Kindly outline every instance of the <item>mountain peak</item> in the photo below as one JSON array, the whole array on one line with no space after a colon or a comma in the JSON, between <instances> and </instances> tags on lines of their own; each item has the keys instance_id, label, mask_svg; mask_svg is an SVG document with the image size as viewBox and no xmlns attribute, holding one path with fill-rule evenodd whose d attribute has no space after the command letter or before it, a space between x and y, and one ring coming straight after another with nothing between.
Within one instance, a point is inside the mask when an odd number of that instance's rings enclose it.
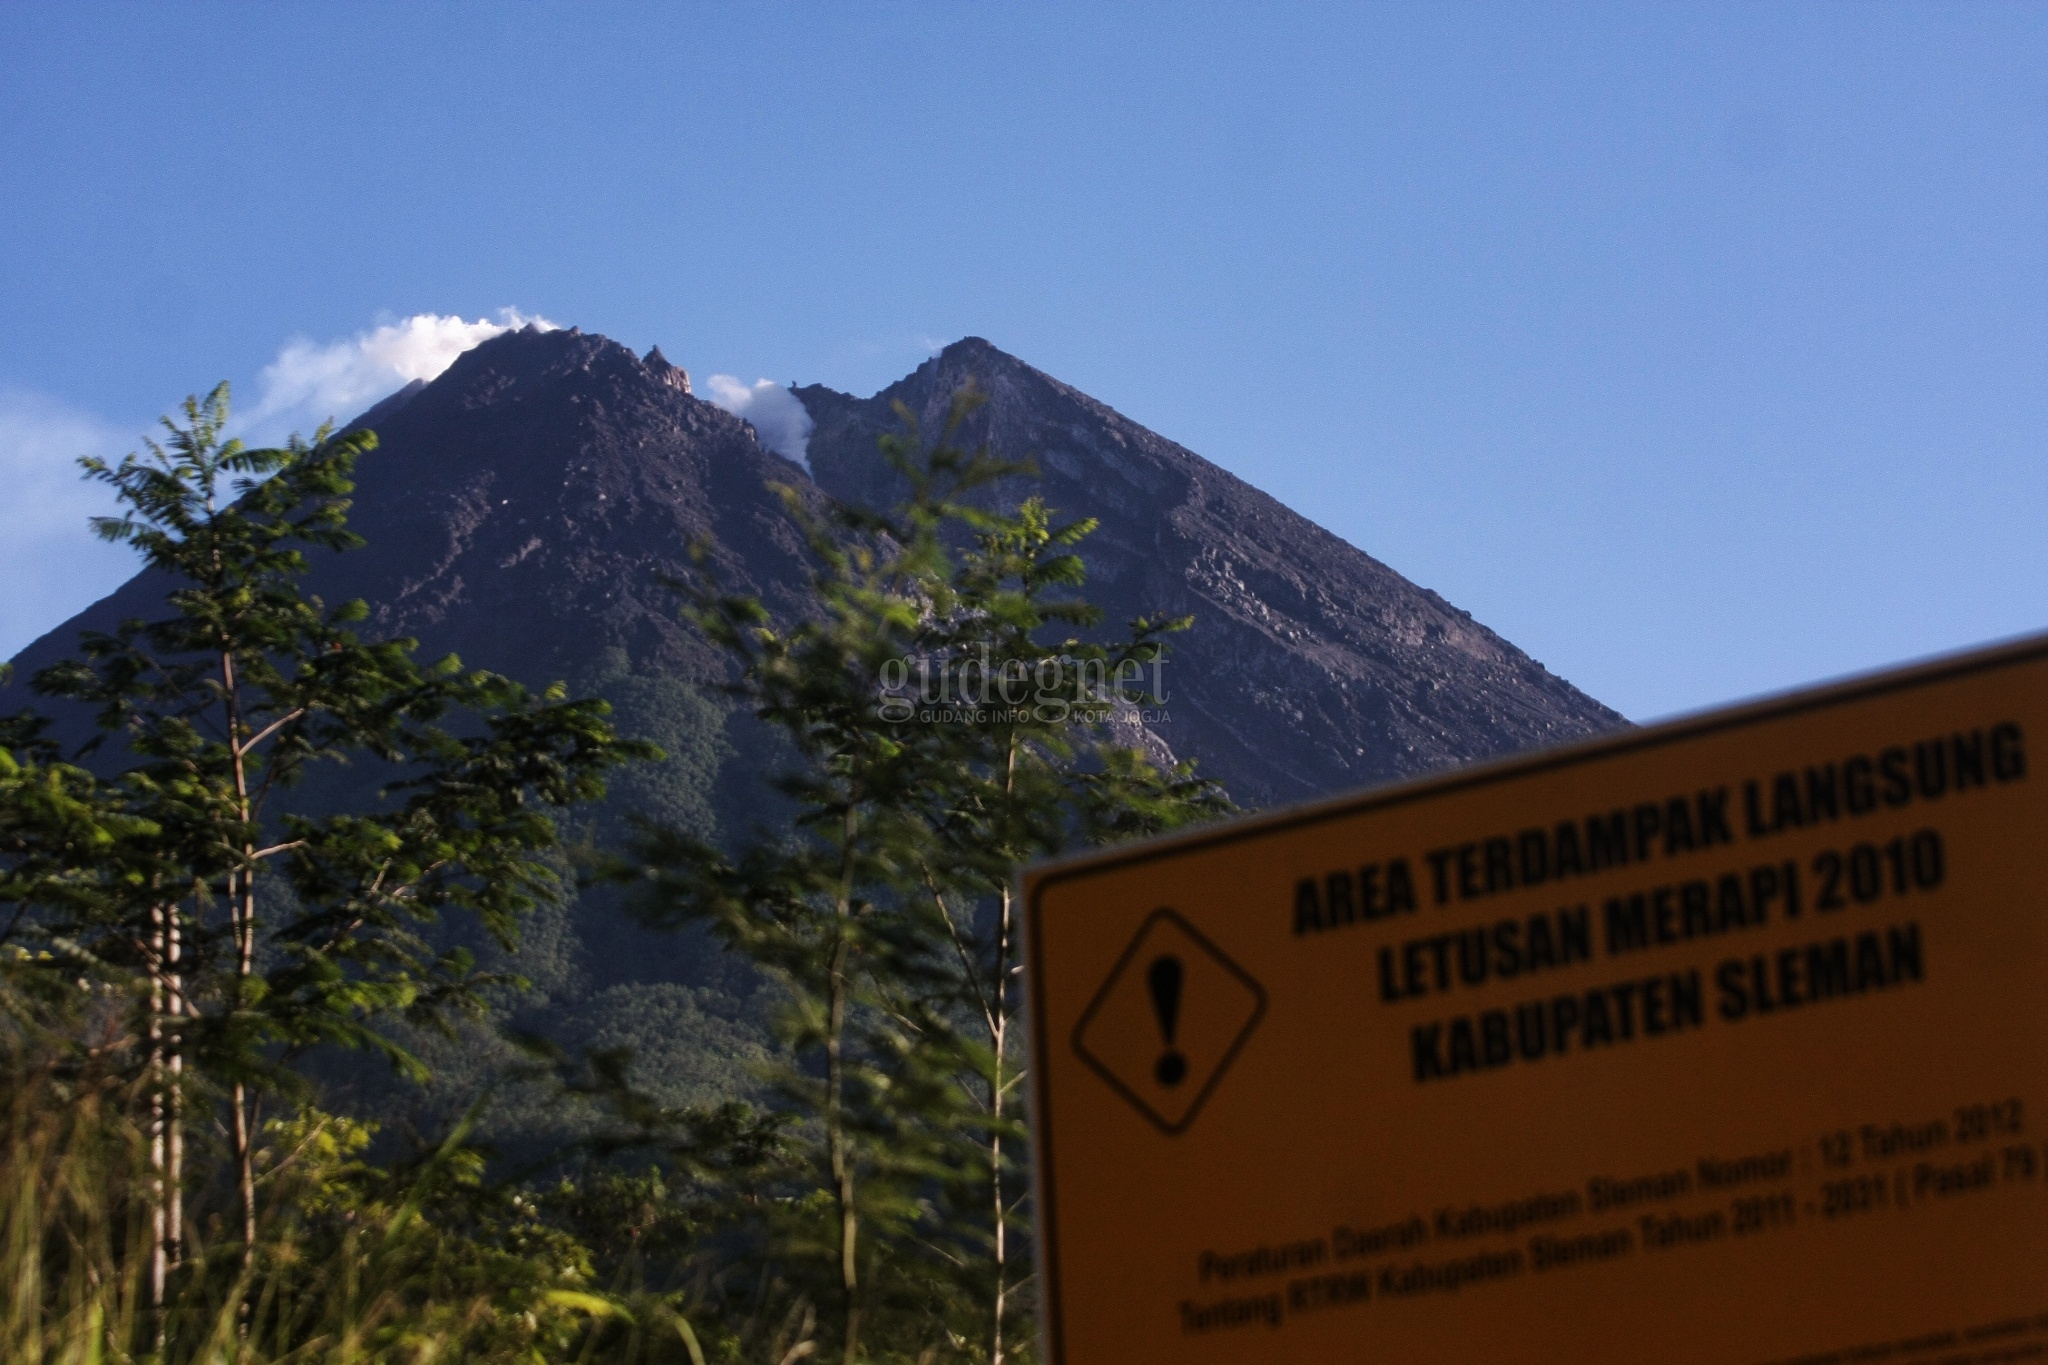
<instances>
[{"instance_id":1,"label":"mountain peak","mask_svg":"<svg viewBox=\"0 0 2048 1365\"><path fill-rule=\"evenodd\" d=\"M642 359L643 365L662 382L688 395L693 392L687 371L674 365L666 359L659 346L655 344Z\"/></svg>"},{"instance_id":2,"label":"mountain peak","mask_svg":"<svg viewBox=\"0 0 2048 1365\"><path fill-rule=\"evenodd\" d=\"M1024 361L978 336L967 336L943 348L914 374L923 374L928 372L949 375L965 371L975 373L987 380L1004 375L1029 375L1049 378ZM911 381L914 375L898 382L900 386Z\"/></svg>"},{"instance_id":3,"label":"mountain peak","mask_svg":"<svg viewBox=\"0 0 2048 1365\"><path fill-rule=\"evenodd\" d=\"M1001 350L982 337L969 335L942 348L938 354L943 359L952 360L984 358L1014 362L1016 358Z\"/></svg>"}]
</instances>

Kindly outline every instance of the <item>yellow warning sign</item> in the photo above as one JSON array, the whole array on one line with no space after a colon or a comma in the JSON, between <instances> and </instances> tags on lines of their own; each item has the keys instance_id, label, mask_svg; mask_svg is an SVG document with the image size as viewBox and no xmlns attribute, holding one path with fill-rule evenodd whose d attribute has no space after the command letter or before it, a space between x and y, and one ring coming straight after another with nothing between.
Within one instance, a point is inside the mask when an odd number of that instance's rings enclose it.
<instances>
[{"instance_id":1,"label":"yellow warning sign","mask_svg":"<svg viewBox=\"0 0 2048 1365\"><path fill-rule=\"evenodd\" d=\"M1027 878L1038 1221L1048 1359L1056 1365L1333 1361L1971 1362L2048 1359L2048 775L2048 637L2014 646L1035 870Z\"/></svg>"}]
</instances>

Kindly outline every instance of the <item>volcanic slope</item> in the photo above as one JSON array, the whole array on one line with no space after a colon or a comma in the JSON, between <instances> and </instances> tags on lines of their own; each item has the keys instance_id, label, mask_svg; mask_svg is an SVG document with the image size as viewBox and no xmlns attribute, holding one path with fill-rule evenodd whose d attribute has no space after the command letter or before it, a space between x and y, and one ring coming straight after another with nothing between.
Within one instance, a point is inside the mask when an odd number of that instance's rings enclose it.
<instances>
[{"instance_id":1,"label":"volcanic slope","mask_svg":"<svg viewBox=\"0 0 2048 1365\"><path fill-rule=\"evenodd\" d=\"M896 478L876 452L876 436L899 427L892 405L906 405L927 433L941 431L952 394L971 380L986 396L961 438L1038 466L1037 492L1067 517L1093 516L1102 524L1082 547L1090 578L1087 593L1118 623L1141 614L1195 617L1162 670L1165 717L1150 727L1176 755L1194 757L1244 805L1273 805L1583 738L1626 724L1617 713L1588 697L1463 612L1226 471L976 337L951 345L906 378L865 401L815 385L795 390L816 422L807 453L817 483L841 500L888 500ZM1003 492L1012 499L1027 491L1021 481Z\"/></svg>"}]
</instances>

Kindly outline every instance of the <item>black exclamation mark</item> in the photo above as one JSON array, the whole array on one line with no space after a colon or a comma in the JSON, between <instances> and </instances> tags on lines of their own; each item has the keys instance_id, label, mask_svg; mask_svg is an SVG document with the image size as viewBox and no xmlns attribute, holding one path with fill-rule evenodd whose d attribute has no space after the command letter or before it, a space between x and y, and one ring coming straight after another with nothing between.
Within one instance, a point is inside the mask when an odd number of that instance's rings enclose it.
<instances>
[{"instance_id":1,"label":"black exclamation mark","mask_svg":"<svg viewBox=\"0 0 2048 1365\"><path fill-rule=\"evenodd\" d=\"M1155 1077L1162 1086L1174 1087L1184 1079L1187 1071L1186 1058L1174 1047L1183 985L1183 965L1177 957L1163 954L1152 962L1147 975L1148 987L1166 1045L1155 1066Z\"/></svg>"}]
</instances>

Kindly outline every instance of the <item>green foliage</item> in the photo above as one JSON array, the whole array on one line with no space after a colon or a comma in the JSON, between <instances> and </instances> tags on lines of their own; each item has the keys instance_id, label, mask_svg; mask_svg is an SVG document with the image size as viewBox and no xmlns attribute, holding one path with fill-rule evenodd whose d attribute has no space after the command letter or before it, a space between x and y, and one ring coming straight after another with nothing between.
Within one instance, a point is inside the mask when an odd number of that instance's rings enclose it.
<instances>
[{"instance_id":1,"label":"green foliage","mask_svg":"<svg viewBox=\"0 0 2048 1365\"><path fill-rule=\"evenodd\" d=\"M38 692L94 707L112 776L80 788L152 836L120 841L121 858L97 857L91 897L38 890L21 928L70 966L164 975L172 964L153 947L150 925L174 921L181 1010L166 1011L183 1052L209 1075L274 1083L270 1044L300 1047L322 1041L395 1050L366 1022L384 1013L477 1009L479 997L464 954L434 955L416 927L462 911L509 944L521 918L559 892L553 811L602 796L605 768L652 748L620 744L599 701L570 701L559 687L537 696L504 677L462 670L453 658L420 668L410 640L360 641L350 628L368 613L359 600L330 608L301 592L307 549L350 550L362 542L344 524L356 459L375 445L370 432L258 451L220 439L228 408L225 386L185 405L186 426L165 422L171 441L113 466L92 458L82 463L127 505L123 517L95 520L103 537L135 546L147 569L170 580L169 616L83 639L83 658L54 665L33 680ZM317 817L277 809L278 798L317 764L381 764L388 776L375 806ZM259 872L278 879L288 918L261 926L267 963L256 969Z\"/></svg>"},{"instance_id":2,"label":"green foliage","mask_svg":"<svg viewBox=\"0 0 2048 1365\"><path fill-rule=\"evenodd\" d=\"M674 1296L610 1293L581 1241L533 1197L485 1183L482 1156L457 1133L416 1162L384 1169L362 1160L372 1129L307 1108L266 1126L257 1151L258 1227L253 1256L193 1234L186 1272L167 1302L151 1303L143 1267L156 1177L131 1084L104 1070L79 1071L16 1045L7 1053L6 1141L0 1148L0 1250L0 1358L27 1365L123 1360L168 1365L344 1365L410 1365L435 1360L532 1365L536 1362L687 1362L689 1325Z\"/></svg>"},{"instance_id":3,"label":"green foliage","mask_svg":"<svg viewBox=\"0 0 2048 1365\"><path fill-rule=\"evenodd\" d=\"M492 1098L475 1131L513 1164L537 1161L602 1130L605 1111L519 1082L533 1062L506 1034L541 1034L567 1052L629 1050L634 1081L664 1105L712 1104L763 1092L752 1068L765 1054L769 1028L756 981L722 964L713 944L648 933L622 915L617 887L581 885L558 902L540 905L524 919L516 950L506 950L471 926L447 925L434 938L440 948L468 947L481 977L507 983L487 991L487 1014L428 1028L395 1023L386 1032L434 1075L425 1088L345 1056L324 1052L317 1063L339 1106L389 1119L379 1151L391 1149L400 1134L442 1132L482 1097ZM728 704L677 678L634 664L623 649L607 648L574 678L578 694L604 697L619 735L655 744L663 755L612 770L604 800L586 805L562 825L572 864L595 850L621 846L635 814L715 838L717 787L735 753L725 734Z\"/></svg>"},{"instance_id":4,"label":"green foliage","mask_svg":"<svg viewBox=\"0 0 2048 1365\"><path fill-rule=\"evenodd\" d=\"M579 684L585 693L603 697L612 707L613 723L620 734L658 746L662 757L625 768L613 780L603 808L606 817L595 838L600 845L617 846L627 831L627 813L713 839L719 829L713 794L722 766L732 757L733 747L725 734L726 709L685 681L666 674L633 669L624 649L607 648Z\"/></svg>"},{"instance_id":5,"label":"green foliage","mask_svg":"<svg viewBox=\"0 0 2048 1365\"><path fill-rule=\"evenodd\" d=\"M227 395L217 389L144 458L87 465L128 508L101 531L134 546L171 587L167 615L84 640L81 658L38 675L39 691L92 709L100 738L68 759L35 715L0 716L0 1048L7 1126L0 1163L0 1358L30 1362L690 1362L1025 1362L1033 1357L1015 871L1027 861L1208 818L1228 808L1215 786L1116 743L1114 725L1180 622L1137 621L1111 640L1081 595L1087 522L1063 523L1035 499L1007 512L978 505L1016 467L954 443L978 397L963 392L931 449L912 428L883 446L912 493L887 513L830 506L781 490L815 562L808 610L781 624L755 599L703 590L691 617L730 657L745 715L611 650L578 681L617 706L413 658L411 641L360 641L361 603L328 606L300 591L308 551L352 549L346 502L368 433L254 452L222 439ZM643 924L718 944L733 969L606 980L585 947L608 903L628 894ZM386 1127L315 1108L305 1059L335 1045L378 1051L426 1086L378 1094ZM712 792L780 754L764 828L720 828ZM911 673L969 704L940 720L907 701ZM608 869L611 883L566 896L579 860ZM604 846L630 837L632 857L605 861Z\"/></svg>"},{"instance_id":6,"label":"green foliage","mask_svg":"<svg viewBox=\"0 0 2048 1365\"><path fill-rule=\"evenodd\" d=\"M347 551L362 543L345 525L356 459L376 444L368 432L256 451L222 438L229 408L224 384L164 425L169 439L115 465L88 458L84 469L113 488L125 514L94 522L104 538L132 545L167 590L167 615L82 639L82 657L42 670L33 687L93 714L92 769L61 763L41 720L25 712L0 721L0 931L9 1011L28 1036L125 1080L142 1115L150 1172L149 1297L160 1317L176 1275L206 1273L187 1253L185 1147L206 1107L224 1106L244 1273L254 1273L257 1244L257 1103L265 1093L304 1094L290 1059L315 1044L373 1049L415 1075L422 1069L388 1030L395 1017L416 1025L483 1010L487 985L466 950L437 947L428 931L451 914L470 919L508 948L524 918L559 896L563 864L555 812L602 797L606 769L659 750L616 738L601 700L571 700L559 685L536 695L502 676L464 671L453 657L422 669L408 640L361 641L351 628L368 615L361 601L330 607L302 591L308 550ZM363 764L382 784L365 802L316 814L283 798L317 768ZM87 1038L42 1018L74 984L121 1023Z\"/></svg>"},{"instance_id":7,"label":"green foliage","mask_svg":"<svg viewBox=\"0 0 2048 1365\"><path fill-rule=\"evenodd\" d=\"M781 1106L793 1117L778 1199L741 1213L764 1270L822 1311L816 1342L842 1359L1018 1359L1030 1309L1021 1252L1021 1041L1014 1027L1018 937L1011 882L1020 864L1086 842L1157 831L1227 809L1219 791L1184 768L1167 773L1107 738L1110 714L1146 698L1131 686L1182 622L1134 621L1129 638L1106 644L1082 638L1100 614L1074 596L1085 578L1076 550L1094 523L1058 524L1037 500L1007 514L977 506L970 495L1018 468L951 443L979 397L961 393L940 442L925 451L914 428L883 447L912 492L888 514L838 507L819 515L795 489L782 492L814 555L810 614L783 628L756 598L702 592L693 616L738 664L738 691L758 718L783 734L798 762L775 783L797 812L793 824L725 850L684 830L652 828L637 850L641 913L657 924L703 923L788 992L779 1035L788 1057L773 1073ZM965 718L935 718L900 694L913 668L921 681L938 679Z\"/></svg>"}]
</instances>

